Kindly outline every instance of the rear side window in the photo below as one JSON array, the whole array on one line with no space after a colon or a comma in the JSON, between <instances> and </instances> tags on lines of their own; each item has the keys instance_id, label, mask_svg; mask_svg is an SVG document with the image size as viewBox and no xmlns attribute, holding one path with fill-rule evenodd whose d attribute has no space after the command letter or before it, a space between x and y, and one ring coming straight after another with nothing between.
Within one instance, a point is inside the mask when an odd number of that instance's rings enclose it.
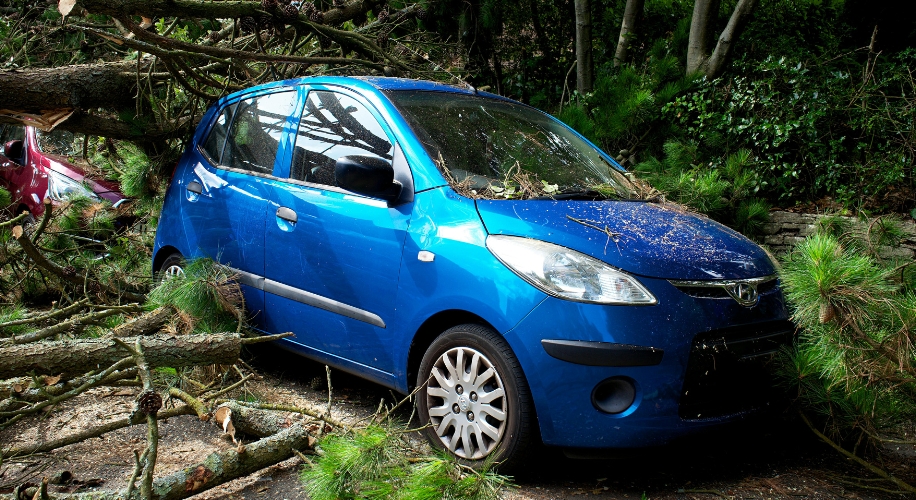
<instances>
[{"instance_id":1,"label":"rear side window","mask_svg":"<svg viewBox=\"0 0 916 500\"><path fill-rule=\"evenodd\" d=\"M283 127L295 108L296 100L296 92L283 92L259 96L241 101L235 109L235 115L231 123L219 163L226 166L261 174L272 174L274 164ZM218 141L217 127L211 135L216 135L214 143Z\"/></svg>"},{"instance_id":2,"label":"rear side window","mask_svg":"<svg viewBox=\"0 0 916 500\"><path fill-rule=\"evenodd\" d=\"M335 176L335 165L338 158L349 155L373 156L391 160L393 147L380 125L366 107L351 97L333 92L323 91L311 91L308 96L298 130L290 175L292 179L337 187Z\"/></svg>"},{"instance_id":3,"label":"rear side window","mask_svg":"<svg viewBox=\"0 0 916 500\"><path fill-rule=\"evenodd\" d=\"M223 109L203 145L203 150L213 164L219 164L228 129L231 122L231 118L236 105L230 105Z\"/></svg>"}]
</instances>

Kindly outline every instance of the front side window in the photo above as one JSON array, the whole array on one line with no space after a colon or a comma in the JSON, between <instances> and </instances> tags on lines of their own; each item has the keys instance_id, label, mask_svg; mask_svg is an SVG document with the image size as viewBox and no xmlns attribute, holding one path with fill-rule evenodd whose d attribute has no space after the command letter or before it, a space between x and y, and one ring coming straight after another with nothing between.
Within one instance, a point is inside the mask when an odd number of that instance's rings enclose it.
<instances>
[{"instance_id":1,"label":"front side window","mask_svg":"<svg viewBox=\"0 0 916 500\"><path fill-rule=\"evenodd\" d=\"M349 155L370 156L391 160L393 147L379 123L365 106L349 96L333 92L323 91L311 91L308 96L298 129L290 175L292 179L337 187L335 176L335 164L340 157Z\"/></svg>"},{"instance_id":2,"label":"front side window","mask_svg":"<svg viewBox=\"0 0 916 500\"><path fill-rule=\"evenodd\" d=\"M296 92L282 92L260 96L241 101L237 106L234 119L231 124L225 146L219 162L221 165L262 174L272 174L275 160L284 125L294 109L296 102Z\"/></svg>"},{"instance_id":3,"label":"front side window","mask_svg":"<svg viewBox=\"0 0 916 500\"><path fill-rule=\"evenodd\" d=\"M3 128L0 132L0 146L10 141L19 140L24 140L25 136L25 128L20 125L15 125L9 124L4 126L0 125Z\"/></svg>"}]
</instances>

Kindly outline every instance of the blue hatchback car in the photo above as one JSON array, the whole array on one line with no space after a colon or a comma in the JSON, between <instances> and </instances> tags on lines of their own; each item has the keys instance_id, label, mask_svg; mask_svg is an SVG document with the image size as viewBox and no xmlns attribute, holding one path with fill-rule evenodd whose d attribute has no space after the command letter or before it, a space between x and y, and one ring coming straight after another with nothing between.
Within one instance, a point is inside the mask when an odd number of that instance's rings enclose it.
<instances>
[{"instance_id":1,"label":"blue hatchback car","mask_svg":"<svg viewBox=\"0 0 916 500\"><path fill-rule=\"evenodd\" d=\"M308 357L405 393L417 387L417 409L430 441L471 464L489 457L510 466L524 460L526 447L536 440L574 452L653 446L742 417L765 405L769 386L765 363L793 332L772 260L760 247L726 227L651 196L605 153L548 114L493 94L429 82L386 78L314 77L261 85L223 98L206 113L177 168L167 194L155 242L153 270L166 274L180 273L185 258L212 257L237 271L253 326L265 333L294 332L284 344Z\"/></svg>"}]
</instances>

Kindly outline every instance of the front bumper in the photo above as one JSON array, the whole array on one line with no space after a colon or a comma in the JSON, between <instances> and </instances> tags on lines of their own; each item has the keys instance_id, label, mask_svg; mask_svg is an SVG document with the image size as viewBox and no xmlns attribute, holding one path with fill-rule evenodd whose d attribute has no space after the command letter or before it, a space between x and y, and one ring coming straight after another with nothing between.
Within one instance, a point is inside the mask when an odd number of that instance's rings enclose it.
<instances>
[{"instance_id":1,"label":"front bumper","mask_svg":"<svg viewBox=\"0 0 916 500\"><path fill-rule=\"evenodd\" d=\"M779 286L762 293L756 305L746 308L730 298L692 297L664 280L639 278L659 300L654 306L610 306L578 303L549 297L506 335L525 372L537 412L543 443L570 448L633 448L661 445L674 439L734 420L767 404L770 381L765 369L773 351L789 340L793 331ZM635 387L635 400L626 410L613 415L598 410L592 402L596 385L610 378L629 380Z\"/></svg>"}]
</instances>

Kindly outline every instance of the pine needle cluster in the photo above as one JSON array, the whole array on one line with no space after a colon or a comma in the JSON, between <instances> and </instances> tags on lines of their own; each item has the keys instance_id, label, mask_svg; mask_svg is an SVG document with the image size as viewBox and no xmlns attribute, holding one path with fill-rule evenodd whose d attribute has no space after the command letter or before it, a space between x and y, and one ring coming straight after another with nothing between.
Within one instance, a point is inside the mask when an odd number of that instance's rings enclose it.
<instances>
[{"instance_id":1,"label":"pine needle cluster","mask_svg":"<svg viewBox=\"0 0 916 500\"><path fill-rule=\"evenodd\" d=\"M403 431L379 426L371 426L345 435L329 435L319 442L323 455L310 467L303 470L301 477L308 495L315 500L358 499L427 500L496 500L502 497L502 490L510 484L510 479L490 471L488 464L479 471L463 465L448 455L421 456L404 440Z\"/></svg>"},{"instance_id":2,"label":"pine needle cluster","mask_svg":"<svg viewBox=\"0 0 916 500\"><path fill-rule=\"evenodd\" d=\"M762 225L769 220L770 205L764 200L754 197L760 186L759 176L751 166L757 162L749 150L742 149L709 162L701 161L697 144L668 141L663 146L665 157L661 160L653 157L636 165L634 171L671 199L675 201L730 225L744 234L751 236L758 233Z\"/></svg>"},{"instance_id":3,"label":"pine needle cluster","mask_svg":"<svg viewBox=\"0 0 916 500\"><path fill-rule=\"evenodd\" d=\"M793 349L785 353L782 374L784 381L796 390L801 407L821 415L830 436L836 439L872 437L880 439L881 434L916 414L916 284L907 270L915 263L882 258L876 243L899 241L900 228L890 219L865 223L865 229L851 230L848 223L835 218L827 218L817 232L798 245L785 260L782 279L787 297L793 308L793 316L800 328L799 340Z\"/></svg>"},{"instance_id":4,"label":"pine needle cluster","mask_svg":"<svg viewBox=\"0 0 916 500\"><path fill-rule=\"evenodd\" d=\"M184 269L184 275L164 279L148 294L147 307L153 309L164 306L170 306L179 312L182 325L173 325L178 331L203 333L239 331L244 324L244 307L242 294L234 273L228 268L210 259L203 258L188 262Z\"/></svg>"}]
</instances>

